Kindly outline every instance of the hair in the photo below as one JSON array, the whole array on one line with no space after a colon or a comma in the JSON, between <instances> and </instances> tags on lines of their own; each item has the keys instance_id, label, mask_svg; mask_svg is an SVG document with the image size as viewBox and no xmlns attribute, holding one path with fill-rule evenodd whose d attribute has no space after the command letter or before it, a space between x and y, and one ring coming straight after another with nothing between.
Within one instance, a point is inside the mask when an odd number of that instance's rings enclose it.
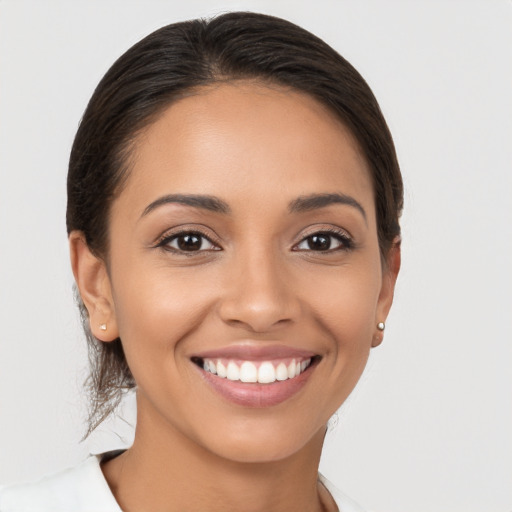
<instances>
[{"instance_id":1,"label":"hair","mask_svg":"<svg viewBox=\"0 0 512 512\"><path fill-rule=\"evenodd\" d=\"M293 23L271 16L247 12L231 12L208 20L200 19L172 24L155 31L134 45L115 62L99 83L84 113L71 150L67 183L68 198L66 219L68 234L75 230L81 231L90 250L108 264L109 238L109 213L113 201L121 191L129 173L130 153L141 130L146 127L173 102L201 87L220 82L253 79L269 85L285 86L309 95L321 103L347 127L356 139L369 165L374 191L379 245L383 261L400 234L399 219L403 205L403 185L392 137L376 100L368 85L354 67L322 40ZM135 387L135 382L127 363L120 338L107 344L97 340L90 331L88 313L78 294L78 302L89 349L90 373L86 385L90 398L90 409L87 436L119 405L124 390Z\"/></svg>"}]
</instances>

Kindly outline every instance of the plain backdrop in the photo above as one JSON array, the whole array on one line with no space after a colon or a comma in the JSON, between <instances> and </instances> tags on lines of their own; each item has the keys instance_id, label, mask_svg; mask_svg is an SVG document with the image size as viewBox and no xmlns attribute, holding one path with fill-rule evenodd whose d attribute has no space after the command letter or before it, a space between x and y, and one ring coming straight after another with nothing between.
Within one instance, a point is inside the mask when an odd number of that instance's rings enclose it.
<instances>
[{"instance_id":1,"label":"plain backdrop","mask_svg":"<svg viewBox=\"0 0 512 512\"><path fill-rule=\"evenodd\" d=\"M76 463L89 453L130 443L133 409L129 399L124 408L124 420L113 420L83 444L85 402L81 386L87 370L86 352L73 299L65 230L65 183L69 150L78 122L95 85L114 60L137 40L166 23L233 10L260 11L288 18L326 39L362 73L376 94L395 139L406 187L406 205L403 220L403 266L383 345L374 351L359 386L333 420L320 467L329 479L366 507L379 512L508 512L512 510L512 33L512 2L504 0L400 1L382 0L338 1L175 1L164 0L0 1L0 483L31 479Z\"/></svg>"}]
</instances>

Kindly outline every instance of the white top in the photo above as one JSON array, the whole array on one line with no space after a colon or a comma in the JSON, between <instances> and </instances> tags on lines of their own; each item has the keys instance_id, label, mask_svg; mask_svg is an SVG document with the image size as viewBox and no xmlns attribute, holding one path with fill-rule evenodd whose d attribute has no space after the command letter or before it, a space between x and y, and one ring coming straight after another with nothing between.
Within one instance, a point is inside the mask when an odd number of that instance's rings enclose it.
<instances>
[{"instance_id":1,"label":"white top","mask_svg":"<svg viewBox=\"0 0 512 512\"><path fill-rule=\"evenodd\" d=\"M34 483L18 484L0 488L0 512L122 512L112 493L100 467L101 455L93 455L76 467L68 469ZM334 498L340 512L365 512L362 508L338 490L321 475L320 479Z\"/></svg>"}]
</instances>

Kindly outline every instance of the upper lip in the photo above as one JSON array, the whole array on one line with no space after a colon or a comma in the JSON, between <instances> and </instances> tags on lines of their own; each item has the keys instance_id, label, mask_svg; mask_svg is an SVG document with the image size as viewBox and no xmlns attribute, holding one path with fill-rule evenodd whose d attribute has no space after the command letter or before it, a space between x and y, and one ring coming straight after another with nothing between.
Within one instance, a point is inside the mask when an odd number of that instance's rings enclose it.
<instances>
[{"instance_id":1,"label":"upper lip","mask_svg":"<svg viewBox=\"0 0 512 512\"><path fill-rule=\"evenodd\" d=\"M249 342L213 349L206 350L198 353L194 353L192 357L204 359L213 359L218 358L247 360L260 361L272 359L291 358L302 358L307 359L318 355L311 351L288 346L289 345L277 344L272 345L257 343L259 344Z\"/></svg>"}]
</instances>

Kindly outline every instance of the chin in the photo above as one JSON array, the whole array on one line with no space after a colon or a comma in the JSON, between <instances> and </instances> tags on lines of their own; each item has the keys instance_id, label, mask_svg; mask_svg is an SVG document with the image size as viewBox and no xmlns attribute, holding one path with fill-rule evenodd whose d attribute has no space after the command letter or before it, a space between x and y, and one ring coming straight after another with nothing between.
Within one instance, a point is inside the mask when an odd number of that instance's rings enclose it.
<instances>
[{"instance_id":1,"label":"chin","mask_svg":"<svg viewBox=\"0 0 512 512\"><path fill-rule=\"evenodd\" d=\"M278 462L289 458L300 452L304 448L304 444L289 442L291 441L278 438L273 443L261 442L257 441L240 443L234 442L227 443L224 441L218 451L216 451L216 455L228 460L238 463L261 463L259 464Z\"/></svg>"},{"instance_id":2,"label":"chin","mask_svg":"<svg viewBox=\"0 0 512 512\"><path fill-rule=\"evenodd\" d=\"M326 424L322 424L320 428L297 423L298 428L290 428L289 424L284 425L277 422L270 424L266 421L264 425L247 421L246 424L236 429L220 429L215 431L223 433L222 435L207 439L203 439L202 445L211 452L218 456L231 461L241 463L269 463L281 461L297 455L313 447L322 444L326 429Z\"/></svg>"}]
</instances>

